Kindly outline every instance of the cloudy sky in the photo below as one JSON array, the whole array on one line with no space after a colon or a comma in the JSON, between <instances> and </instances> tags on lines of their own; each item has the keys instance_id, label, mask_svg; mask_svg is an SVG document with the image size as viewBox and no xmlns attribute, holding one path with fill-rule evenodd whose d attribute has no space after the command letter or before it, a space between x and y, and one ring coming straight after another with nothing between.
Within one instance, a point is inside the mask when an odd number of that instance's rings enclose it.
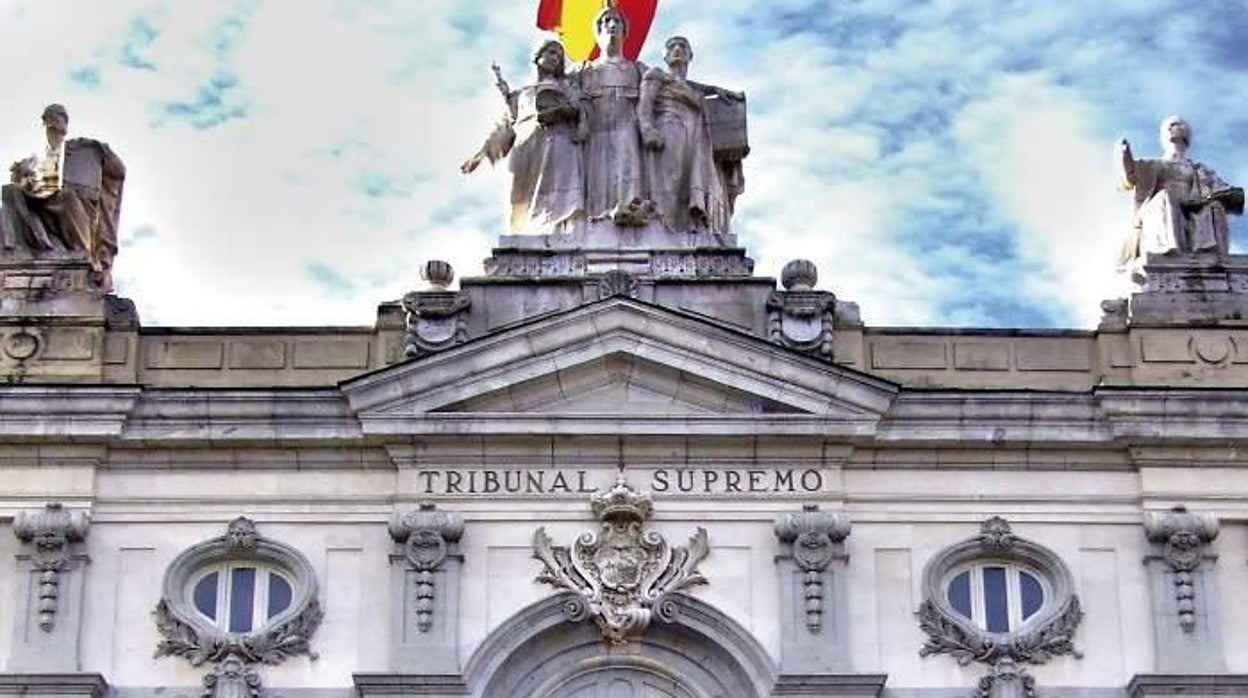
<instances>
[{"instance_id":1,"label":"cloudy sky","mask_svg":"<svg viewBox=\"0 0 1248 698\"><path fill-rule=\"evenodd\" d=\"M1129 197L1115 189L1111 146L1125 135L1140 156L1156 154L1156 124L1171 112L1185 115L1197 131L1193 153L1234 184L1248 184L1248 17L1241 0L1102 0L1086 3L1021 0L662 0L642 60L658 62L663 38L679 32L694 43L693 78L747 91L752 149L734 226L763 275L777 276L783 263L798 254L817 262L823 287L859 304L870 325L1092 327L1100 299L1120 294L1112 264L1129 215ZM504 168L462 176L456 166L475 149L502 107L488 66L494 59L517 86L530 76L529 54L543 35L532 26L538 0L0 0L0 63L7 66L0 103L0 158L34 153L42 139L37 116L48 101L69 106L72 133L107 140L128 166L116 291L135 300L145 325L369 325L377 304L416 287L419 261L435 257L450 260L460 276L476 275L503 225ZM1245 250L1248 225L1234 220L1233 249Z\"/></svg>"}]
</instances>

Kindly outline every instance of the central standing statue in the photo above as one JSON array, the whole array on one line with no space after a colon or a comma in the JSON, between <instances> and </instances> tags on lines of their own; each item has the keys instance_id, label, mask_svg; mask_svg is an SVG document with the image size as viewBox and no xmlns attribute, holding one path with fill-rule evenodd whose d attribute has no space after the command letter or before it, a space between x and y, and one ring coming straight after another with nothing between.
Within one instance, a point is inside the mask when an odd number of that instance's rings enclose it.
<instances>
[{"instance_id":1,"label":"central standing statue","mask_svg":"<svg viewBox=\"0 0 1248 698\"><path fill-rule=\"evenodd\" d=\"M627 30L626 18L613 6L607 6L595 19L595 33L600 55L581 70L579 76L589 127L584 161L586 173L586 213L590 220L612 219L619 226L643 226L653 207L647 199L638 111L644 65L623 56L622 49Z\"/></svg>"}]
</instances>

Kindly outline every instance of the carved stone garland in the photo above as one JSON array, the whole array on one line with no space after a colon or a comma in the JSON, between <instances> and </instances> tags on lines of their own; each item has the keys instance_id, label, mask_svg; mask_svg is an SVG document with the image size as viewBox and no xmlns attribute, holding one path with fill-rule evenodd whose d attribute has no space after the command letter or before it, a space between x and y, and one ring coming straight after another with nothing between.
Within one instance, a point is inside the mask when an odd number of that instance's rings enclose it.
<instances>
[{"instance_id":1,"label":"carved stone garland","mask_svg":"<svg viewBox=\"0 0 1248 698\"><path fill-rule=\"evenodd\" d=\"M89 516L86 511L71 511L64 509L61 503L49 503L41 510L17 512L13 522L13 531L18 539L32 547L31 564L39 573L39 598L37 608L39 616L39 627L46 632L51 632L55 626L59 592L59 575L69 565L71 557L71 544L85 540L90 525Z\"/></svg>"},{"instance_id":2,"label":"carved stone garland","mask_svg":"<svg viewBox=\"0 0 1248 698\"><path fill-rule=\"evenodd\" d=\"M925 599L916 614L922 630L928 637L919 654L924 657L936 654L949 654L963 666L975 661L992 667L978 683L977 698L1002 698L1007 695L1034 698L1037 694L1034 681L1021 664L1044 664L1056 656L1066 655L1081 658L1073 639L1083 614L1069 571L1057 556L1046 548L1016 536L1003 518L993 517L984 522L979 535L946 549L929 563L923 574ZM1040 611L1016 631L1005 633L987 632L949 606L943 585L954 567L978 560L1019 562L1048 577L1051 597Z\"/></svg>"},{"instance_id":3,"label":"carved stone garland","mask_svg":"<svg viewBox=\"0 0 1248 698\"><path fill-rule=\"evenodd\" d=\"M850 532L851 524L847 516L835 513L819 512L817 505L803 505L803 512L778 515L775 524L775 532L780 541L791 546L794 561L803 574L803 582L807 630L816 634L822 626L824 607L823 573L834 558L842 554L841 545Z\"/></svg>"},{"instance_id":4,"label":"carved stone garland","mask_svg":"<svg viewBox=\"0 0 1248 698\"><path fill-rule=\"evenodd\" d=\"M230 523L226 534L194 546L175 559L166 574L163 595L154 612L158 630L163 638L157 646L155 657L181 656L197 667L212 661L215 665L203 678L202 698L259 698L264 693L261 678L254 668L256 664L277 665L291 657L304 654L317 658L310 648L310 639L320 624L323 612L316 597L316 584L310 563L294 549L261 536L250 519L239 517ZM228 633L209 623L185 604L185 586L196 571L217 563L239 560L262 562L287 569L297 579L290 608L249 633Z\"/></svg>"},{"instance_id":5,"label":"carved stone garland","mask_svg":"<svg viewBox=\"0 0 1248 698\"><path fill-rule=\"evenodd\" d=\"M1184 632L1193 632L1196 625L1196 606L1193 573L1197 571L1207 556L1205 552L1207 545L1218 536L1219 522L1215 516L1208 514L1193 514L1188 512L1185 506L1180 505L1165 513L1150 512L1145 514L1144 524L1147 537L1151 542L1162 545L1161 557L1174 573L1173 582L1179 623Z\"/></svg>"},{"instance_id":6,"label":"carved stone garland","mask_svg":"<svg viewBox=\"0 0 1248 698\"><path fill-rule=\"evenodd\" d=\"M644 529L644 523L653 509L650 495L633 490L621 475L614 487L591 495L592 511L601 524L600 530L583 532L570 548L553 545L543 526L538 528L533 538L534 556L545 565L537 580L575 593L578 598L564 609L569 619L575 621L591 616L600 628L604 642L614 645L624 644L644 631L654 616L671 623L677 612L675 603L665 598L670 594L708 582L696 568L709 552L706 530L699 526L686 546L671 546L659 532Z\"/></svg>"},{"instance_id":7,"label":"carved stone garland","mask_svg":"<svg viewBox=\"0 0 1248 698\"><path fill-rule=\"evenodd\" d=\"M434 573L446 559L448 543L456 543L464 532L464 520L456 513L436 511L434 504L420 504L419 509L405 514L394 514L389 524L389 533L394 541L403 545L405 556L416 572L416 601L417 628L422 632L428 632L432 626L435 588Z\"/></svg>"}]
</instances>

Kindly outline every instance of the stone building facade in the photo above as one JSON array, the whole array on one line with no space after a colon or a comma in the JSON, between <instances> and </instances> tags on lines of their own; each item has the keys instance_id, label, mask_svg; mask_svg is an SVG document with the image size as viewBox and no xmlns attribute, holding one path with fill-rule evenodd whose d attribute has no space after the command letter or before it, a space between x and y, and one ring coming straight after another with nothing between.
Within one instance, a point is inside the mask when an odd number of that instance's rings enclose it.
<instances>
[{"instance_id":1,"label":"stone building facade","mask_svg":"<svg viewBox=\"0 0 1248 698\"><path fill-rule=\"evenodd\" d=\"M0 558L0 693L69 696L437 696L594 698L807 696L1132 698L1248 695L1248 482L1248 327L1241 318L1248 287L1242 259L1211 262L1196 255L1155 260L1151 285L1126 302L1110 303L1096 332L864 327L856 306L818 288L813 265L795 261L777 281L758 277L732 237L682 242L640 229L627 244L503 237L482 274L451 286L453 272L442 262L424 266L428 287L381 306L373 328L144 328L129 302L92 290L84 262L0 260L0 483Z\"/></svg>"}]
</instances>

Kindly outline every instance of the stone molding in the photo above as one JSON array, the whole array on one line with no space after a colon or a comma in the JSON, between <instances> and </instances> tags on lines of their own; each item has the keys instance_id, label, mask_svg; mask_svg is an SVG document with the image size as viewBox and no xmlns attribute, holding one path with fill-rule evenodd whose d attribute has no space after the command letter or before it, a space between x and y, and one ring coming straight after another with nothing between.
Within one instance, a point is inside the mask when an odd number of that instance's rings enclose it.
<instances>
[{"instance_id":1,"label":"stone molding","mask_svg":"<svg viewBox=\"0 0 1248 698\"><path fill-rule=\"evenodd\" d=\"M808 696L856 698L877 698L883 693L888 674L782 674L777 680L770 696Z\"/></svg>"},{"instance_id":2,"label":"stone molding","mask_svg":"<svg viewBox=\"0 0 1248 698\"><path fill-rule=\"evenodd\" d=\"M316 658L310 646L310 639L320 624L323 614L318 600L315 574L309 561L295 549L260 535L251 519L239 516L230 523L224 535L196 544L175 558L165 573L162 596L153 614L161 638L154 656L180 656L197 668L209 662L214 664L203 678L203 698L260 697L264 691L260 675L253 669L256 664L274 665L301 654ZM209 623L187 605L186 589L195 573L213 564L238 560L269 564L282 569L294 578L292 602L287 609L250 632L230 634Z\"/></svg>"},{"instance_id":3,"label":"stone molding","mask_svg":"<svg viewBox=\"0 0 1248 698\"><path fill-rule=\"evenodd\" d=\"M978 661L991 667L978 684L979 695L985 698L1030 697L1035 693L1034 681L1020 664L1044 664L1056 656L1069 655L1079 659L1082 655L1074 646L1074 635L1083 617L1080 601L1074 592L1073 577L1060 557L1047 548L1016 535L1004 518L992 517L984 522L978 535L942 550L927 563L922 575L924 600L916 614L927 639L918 654L924 657L937 654L949 654L962 666ZM1037 613L1016 630L1009 632L990 632L982 629L953 609L943 588L950 572L959 566L978 561L1024 564L1047 578L1050 597Z\"/></svg>"},{"instance_id":4,"label":"stone molding","mask_svg":"<svg viewBox=\"0 0 1248 698\"><path fill-rule=\"evenodd\" d=\"M778 672L770 655L747 630L710 604L680 592L667 597L675 613L671 623L658 624L626 647L604 647L599 629L588 623L568 624L568 609L580 604L579 596L568 591L535 602L502 623L479 645L465 665L463 675L474 696L481 698L512 698L533 693L514 690L521 681L528 689L551 680L553 674L572 669L578 659L596 661L606 655L625 655L666 661L671 667L689 661L689 647L699 647L695 665L677 668L703 672L707 679L724 687L719 694L736 698L765 698L776 683Z\"/></svg>"},{"instance_id":5,"label":"stone molding","mask_svg":"<svg viewBox=\"0 0 1248 698\"><path fill-rule=\"evenodd\" d=\"M536 580L575 593L577 598L564 606L569 620L575 622L591 617L599 627L604 642L613 645L627 644L646 630L654 616L667 623L673 622L677 609L668 596L708 582L697 568L710 551L705 528L698 527L686 546L673 546L657 531L643 529L653 507L650 495L633 490L621 475L612 489L591 494L591 507L600 524L600 530L583 533L570 547L554 545L542 526L537 529L533 538L533 555L545 565Z\"/></svg>"},{"instance_id":6,"label":"stone molding","mask_svg":"<svg viewBox=\"0 0 1248 698\"><path fill-rule=\"evenodd\" d=\"M1127 698L1211 698L1225 696L1248 696L1248 674L1179 674L1135 674L1126 687Z\"/></svg>"},{"instance_id":7,"label":"stone molding","mask_svg":"<svg viewBox=\"0 0 1248 698\"><path fill-rule=\"evenodd\" d=\"M0 673L0 696L50 696L56 698L80 697L85 698L104 698L109 692L109 685L102 675L97 673L71 673Z\"/></svg>"},{"instance_id":8,"label":"stone molding","mask_svg":"<svg viewBox=\"0 0 1248 698\"><path fill-rule=\"evenodd\" d=\"M423 696L433 698L470 695L468 688L459 675L376 673L355 673L352 678L357 691L361 698L369 698L373 696Z\"/></svg>"}]
</instances>

